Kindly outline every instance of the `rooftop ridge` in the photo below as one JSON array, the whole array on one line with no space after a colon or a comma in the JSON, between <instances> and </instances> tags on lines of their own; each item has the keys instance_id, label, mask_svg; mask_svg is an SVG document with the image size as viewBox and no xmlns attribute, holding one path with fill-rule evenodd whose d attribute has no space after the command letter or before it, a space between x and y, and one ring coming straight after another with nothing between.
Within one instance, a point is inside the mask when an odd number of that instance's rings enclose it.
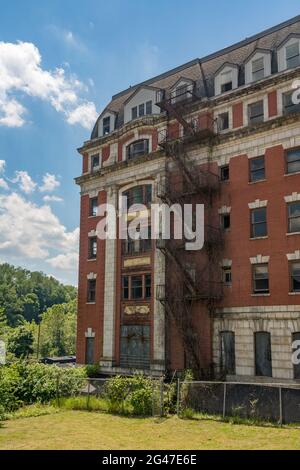
<instances>
[{"instance_id":1,"label":"rooftop ridge","mask_svg":"<svg viewBox=\"0 0 300 470\"><path fill-rule=\"evenodd\" d=\"M135 89L143 85L148 85L154 82L172 75L175 73L179 72L199 63L203 63L216 58L232 51L239 48L249 44L254 41L273 33L300 21L300 14L292 18L267 29L261 32L246 38L230 46L228 46L213 53L207 55L201 58L197 58L190 61L186 63L171 69L158 75L146 80L133 85L122 91L112 96L112 100L120 97L126 94L130 91Z\"/></svg>"}]
</instances>

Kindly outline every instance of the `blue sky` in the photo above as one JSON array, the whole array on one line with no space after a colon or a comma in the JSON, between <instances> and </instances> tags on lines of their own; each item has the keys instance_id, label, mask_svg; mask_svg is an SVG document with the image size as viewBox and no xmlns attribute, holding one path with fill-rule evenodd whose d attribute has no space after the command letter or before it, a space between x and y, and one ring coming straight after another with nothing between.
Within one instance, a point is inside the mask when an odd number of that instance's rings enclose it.
<instances>
[{"instance_id":1,"label":"blue sky","mask_svg":"<svg viewBox=\"0 0 300 470\"><path fill-rule=\"evenodd\" d=\"M96 116L108 102L114 93L197 57L201 57L299 14L299 0L245 2L230 0L224 2L155 0L151 1L119 0L104 1L100 0L50 0L42 2L35 0L11 0L7 3L2 0L0 24L0 260L52 274L64 282L76 283L77 275L76 265L79 217L79 191L72 179L81 173L81 160L75 149L88 139Z\"/></svg>"}]
</instances>

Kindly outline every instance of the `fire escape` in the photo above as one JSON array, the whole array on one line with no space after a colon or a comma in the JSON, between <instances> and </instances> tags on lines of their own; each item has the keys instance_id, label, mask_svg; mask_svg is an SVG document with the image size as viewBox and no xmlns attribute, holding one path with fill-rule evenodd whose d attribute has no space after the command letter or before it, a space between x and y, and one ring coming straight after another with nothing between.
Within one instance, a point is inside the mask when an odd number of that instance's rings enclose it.
<instances>
[{"instance_id":1,"label":"fire escape","mask_svg":"<svg viewBox=\"0 0 300 470\"><path fill-rule=\"evenodd\" d=\"M206 125L200 127L198 122L188 121L185 117L189 105L199 99L193 90L184 89L181 94L170 94L166 99L163 95L159 101L158 106L167 113L168 121L167 131L159 138L159 144L165 152L167 159L165 170L165 179L158 189L158 197L167 205L178 204L183 208L183 204L204 204L205 210L204 246L202 250L196 251L186 251L185 246L185 240L165 240L161 239L157 240L157 247L164 254L166 263L166 275L165 284L157 286L156 297L164 305L167 323L166 330L167 358L170 342L168 320L172 322L175 326L181 338L185 355L185 366L194 370L195 375L200 378L211 376L212 366L205 364L201 355L201 338L195 326L197 319L194 312L196 306L203 308L210 319L217 304L222 298L222 276L220 264L223 245L223 239L219 224L218 218L213 208L214 200L219 191L219 176L212 172L210 158L205 166L198 167L188 155L187 150L193 145L206 143L211 154L215 138L215 124L211 118L207 120ZM170 119L176 119L181 125L183 129L183 135L175 140L168 132Z\"/></svg>"}]
</instances>

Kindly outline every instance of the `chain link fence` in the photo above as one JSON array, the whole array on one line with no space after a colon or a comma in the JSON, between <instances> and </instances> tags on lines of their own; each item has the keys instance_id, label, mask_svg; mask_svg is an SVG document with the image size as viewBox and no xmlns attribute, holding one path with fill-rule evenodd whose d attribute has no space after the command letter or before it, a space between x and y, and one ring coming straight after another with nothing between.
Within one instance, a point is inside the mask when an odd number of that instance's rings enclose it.
<instances>
[{"instance_id":1,"label":"chain link fence","mask_svg":"<svg viewBox=\"0 0 300 470\"><path fill-rule=\"evenodd\" d=\"M198 413L202 414L227 418L231 417L259 421L267 421L281 424L300 423L300 385L290 385L282 384L198 381L183 381L179 379L166 382L162 379L148 379L142 385L129 378L112 385L112 378L77 378L72 386L66 386L66 382L60 382L58 377L56 395L56 406L72 409L109 412L127 415L138 415L160 417L170 414L176 414L180 417Z\"/></svg>"},{"instance_id":2,"label":"chain link fence","mask_svg":"<svg viewBox=\"0 0 300 470\"><path fill-rule=\"evenodd\" d=\"M178 394L177 411L178 415L184 415L188 411L197 413L222 416L223 418L230 417L245 419L251 419L257 421L264 421L275 422L280 424L295 423L300 423L300 384L290 386L283 384L224 382L202 382L190 381L182 382L178 381Z\"/></svg>"}]
</instances>

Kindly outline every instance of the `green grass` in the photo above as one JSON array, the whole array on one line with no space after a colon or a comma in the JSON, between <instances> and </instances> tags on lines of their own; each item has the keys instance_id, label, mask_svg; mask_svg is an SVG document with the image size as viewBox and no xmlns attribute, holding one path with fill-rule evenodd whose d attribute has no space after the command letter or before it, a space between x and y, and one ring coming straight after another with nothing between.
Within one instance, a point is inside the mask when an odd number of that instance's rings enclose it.
<instances>
[{"instance_id":1,"label":"green grass","mask_svg":"<svg viewBox=\"0 0 300 470\"><path fill-rule=\"evenodd\" d=\"M48 449L94 449L115 450L138 449L171 450L181 449L185 450L208 449L300 449L300 430L289 427L278 428L269 426L264 427L228 423L197 416L191 420L172 417L166 419L144 418L133 418L116 416L105 413L81 411L59 411L52 414L7 420L0 429L0 449L31 449L35 450Z\"/></svg>"}]
</instances>

